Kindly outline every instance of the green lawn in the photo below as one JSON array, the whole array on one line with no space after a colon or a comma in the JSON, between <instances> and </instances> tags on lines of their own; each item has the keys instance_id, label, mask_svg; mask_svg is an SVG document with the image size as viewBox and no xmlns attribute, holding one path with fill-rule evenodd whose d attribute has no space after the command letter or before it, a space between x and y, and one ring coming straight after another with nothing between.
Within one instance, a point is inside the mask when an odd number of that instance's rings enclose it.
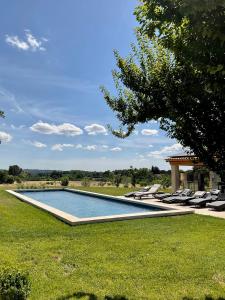
<instances>
[{"instance_id":1,"label":"green lawn","mask_svg":"<svg viewBox=\"0 0 225 300\"><path fill-rule=\"evenodd\" d=\"M173 300L186 298L190 299L205 299L206 295L210 295L215 299L225 296L225 220L195 215L137 220L85 225L74 227L67 225L48 214L18 200L0 189L0 266L12 266L29 271L32 283L32 291L30 299L79 299L71 295L80 292L95 294L99 299L103 299L105 295L113 296L122 295L128 299L164 299ZM122 189L110 188L92 188L94 191L118 195Z\"/></svg>"}]
</instances>

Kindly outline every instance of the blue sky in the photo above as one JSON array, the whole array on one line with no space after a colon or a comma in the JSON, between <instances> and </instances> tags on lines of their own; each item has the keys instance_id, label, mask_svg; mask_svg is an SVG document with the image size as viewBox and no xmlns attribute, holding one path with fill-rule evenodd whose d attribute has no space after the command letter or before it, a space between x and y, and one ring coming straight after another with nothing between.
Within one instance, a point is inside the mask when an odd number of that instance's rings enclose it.
<instances>
[{"instance_id":1,"label":"blue sky","mask_svg":"<svg viewBox=\"0 0 225 300\"><path fill-rule=\"evenodd\" d=\"M133 11L138 2L134 0L97 0L93 1L81 0L49 1L41 0L37 1L22 0L18 1L5 1L4 6L0 13L1 24L0 29L0 109L5 111L6 118L0 121L0 135L1 168L7 168L12 164L18 164L24 168L55 169L71 169L102 170L124 168L131 166L140 167L150 167L155 164L162 168L168 169L169 165L163 159L172 153L181 152L181 146L175 141L168 138L165 133L159 130L157 123L151 122L149 124L139 125L133 135L124 140L118 139L108 132L106 125L111 124L115 128L119 125L113 113L106 104L99 90L99 85L105 85L110 91L115 91L112 80L111 71L115 66L115 61L113 55L113 49L118 49L122 55L127 55L130 50L130 43L135 40L134 29L137 24L133 15Z\"/></svg>"}]
</instances>

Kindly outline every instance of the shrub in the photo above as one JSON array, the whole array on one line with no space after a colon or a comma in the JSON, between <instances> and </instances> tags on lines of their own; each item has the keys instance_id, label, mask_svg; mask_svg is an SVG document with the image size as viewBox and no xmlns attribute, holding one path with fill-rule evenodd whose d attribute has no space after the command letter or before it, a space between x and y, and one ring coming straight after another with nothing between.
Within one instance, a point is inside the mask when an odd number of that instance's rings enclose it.
<instances>
[{"instance_id":1,"label":"shrub","mask_svg":"<svg viewBox=\"0 0 225 300\"><path fill-rule=\"evenodd\" d=\"M130 177L126 176L123 176L122 179L122 183L125 188L128 188L129 186L130 181Z\"/></svg>"},{"instance_id":2,"label":"shrub","mask_svg":"<svg viewBox=\"0 0 225 300\"><path fill-rule=\"evenodd\" d=\"M171 184L171 179L169 175L162 175L161 183L164 188L166 188L170 186Z\"/></svg>"},{"instance_id":3,"label":"shrub","mask_svg":"<svg viewBox=\"0 0 225 300\"><path fill-rule=\"evenodd\" d=\"M85 187L89 187L90 185L90 179L88 178L84 178L81 183L81 185Z\"/></svg>"},{"instance_id":4,"label":"shrub","mask_svg":"<svg viewBox=\"0 0 225 300\"><path fill-rule=\"evenodd\" d=\"M8 176L6 172L4 171L0 171L0 183L6 183L7 179L7 175Z\"/></svg>"},{"instance_id":5,"label":"shrub","mask_svg":"<svg viewBox=\"0 0 225 300\"><path fill-rule=\"evenodd\" d=\"M148 180L141 180L140 182L139 180L139 184L142 188L143 187L150 185L150 181Z\"/></svg>"},{"instance_id":6,"label":"shrub","mask_svg":"<svg viewBox=\"0 0 225 300\"><path fill-rule=\"evenodd\" d=\"M105 186L106 182L104 181L99 181L98 184L98 186L103 187Z\"/></svg>"},{"instance_id":7,"label":"shrub","mask_svg":"<svg viewBox=\"0 0 225 300\"><path fill-rule=\"evenodd\" d=\"M114 183L116 186L118 188L122 180L122 178L120 174L119 174L115 176L114 179Z\"/></svg>"},{"instance_id":8,"label":"shrub","mask_svg":"<svg viewBox=\"0 0 225 300\"><path fill-rule=\"evenodd\" d=\"M0 299L5 300L22 300L27 299L27 298L30 293L31 288L30 281L28 275L17 270L2 270L0 274Z\"/></svg>"},{"instance_id":9,"label":"shrub","mask_svg":"<svg viewBox=\"0 0 225 300\"><path fill-rule=\"evenodd\" d=\"M64 186L68 186L69 182L69 181L68 177L62 177L61 180L61 185Z\"/></svg>"},{"instance_id":10,"label":"shrub","mask_svg":"<svg viewBox=\"0 0 225 300\"><path fill-rule=\"evenodd\" d=\"M12 175L8 175L6 178L6 183L11 184L15 183L14 182L14 177Z\"/></svg>"},{"instance_id":11,"label":"shrub","mask_svg":"<svg viewBox=\"0 0 225 300\"><path fill-rule=\"evenodd\" d=\"M16 183L22 183L22 181L20 177L16 177Z\"/></svg>"}]
</instances>

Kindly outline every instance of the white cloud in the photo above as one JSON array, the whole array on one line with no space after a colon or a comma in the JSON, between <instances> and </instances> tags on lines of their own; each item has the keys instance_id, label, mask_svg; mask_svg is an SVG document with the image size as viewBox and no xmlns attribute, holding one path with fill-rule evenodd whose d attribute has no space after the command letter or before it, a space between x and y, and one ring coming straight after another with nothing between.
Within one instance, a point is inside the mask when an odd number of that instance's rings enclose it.
<instances>
[{"instance_id":1,"label":"white cloud","mask_svg":"<svg viewBox=\"0 0 225 300\"><path fill-rule=\"evenodd\" d=\"M89 145L87 146L83 149L90 151L94 151L98 148L97 147L96 145Z\"/></svg>"},{"instance_id":2,"label":"white cloud","mask_svg":"<svg viewBox=\"0 0 225 300\"><path fill-rule=\"evenodd\" d=\"M39 39L34 36L29 29L25 30L25 39L22 39L20 38L16 35L11 35L11 36L7 34L5 37L5 39L6 43L21 50L28 51L34 51L32 52L39 51L44 51L46 50L44 46L43 48L43 41L44 43L48 41L46 38L43 38Z\"/></svg>"},{"instance_id":3,"label":"white cloud","mask_svg":"<svg viewBox=\"0 0 225 300\"><path fill-rule=\"evenodd\" d=\"M12 124L10 125L11 129L15 130L19 130L25 128L25 125L22 125L16 126Z\"/></svg>"},{"instance_id":4,"label":"white cloud","mask_svg":"<svg viewBox=\"0 0 225 300\"><path fill-rule=\"evenodd\" d=\"M182 150L183 148L181 144L177 143L175 144L174 144L170 146L166 146L162 148L159 150L155 151L151 151L148 155L149 157L162 158L167 155L170 155L177 152Z\"/></svg>"},{"instance_id":5,"label":"white cloud","mask_svg":"<svg viewBox=\"0 0 225 300\"><path fill-rule=\"evenodd\" d=\"M90 125L84 127L86 128L84 128L88 133L90 135L102 134L107 135L107 131L105 127L99 124L92 124Z\"/></svg>"},{"instance_id":6,"label":"white cloud","mask_svg":"<svg viewBox=\"0 0 225 300\"><path fill-rule=\"evenodd\" d=\"M25 30L26 34L27 41L30 46L30 48L34 51L40 50L41 51L45 51L46 49L42 46L43 42L43 41L47 42L47 39L38 40L38 39L34 37L30 31L31 30Z\"/></svg>"},{"instance_id":7,"label":"white cloud","mask_svg":"<svg viewBox=\"0 0 225 300\"><path fill-rule=\"evenodd\" d=\"M158 130L154 129L144 129L141 131L142 135L152 135L150 136L154 135L157 135L158 134Z\"/></svg>"},{"instance_id":8,"label":"white cloud","mask_svg":"<svg viewBox=\"0 0 225 300\"><path fill-rule=\"evenodd\" d=\"M35 141L34 142L30 142L30 144L37 148L46 148L47 146L47 145L41 142Z\"/></svg>"},{"instance_id":9,"label":"white cloud","mask_svg":"<svg viewBox=\"0 0 225 300\"><path fill-rule=\"evenodd\" d=\"M70 148L75 146L72 144L63 144L62 143L63 147Z\"/></svg>"},{"instance_id":10,"label":"white cloud","mask_svg":"<svg viewBox=\"0 0 225 300\"><path fill-rule=\"evenodd\" d=\"M74 147L77 149L82 149L84 147L80 144L78 144Z\"/></svg>"},{"instance_id":11,"label":"white cloud","mask_svg":"<svg viewBox=\"0 0 225 300\"><path fill-rule=\"evenodd\" d=\"M114 147L110 149L111 151L116 152L122 151L122 148L118 147Z\"/></svg>"},{"instance_id":12,"label":"white cloud","mask_svg":"<svg viewBox=\"0 0 225 300\"><path fill-rule=\"evenodd\" d=\"M55 144L50 148L54 151L63 151L64 148L71 148L75 146L72 144Z\"/></svg>"},{"instance_id":13,"label":"white cloud","mask_svg":"<svg viewBox=\"0 0 225 300\"><path fill-rule=\"evenodd\" d=\"M159 123L155 120L151 120L150 123L153 124Z\"/></svg>"},{"instance_id":14,"label":"white cloud","mask_svg":"<svg viewBox=\"0 0 225 300\"><path fill-rule=\"evenodd\" d=\"M33 124L30 128L32 131L50 135L51 134L63 135L72 136L81 135L83 132L84 131L80 128L74 125L69 123L65 123L58 125L46 123L40 121L37 123Z\"/></svg>"},{"instance_id":15,"label":"white cloud","mask_svg":"<svg viewBox=\"0 0 225 300\"><path fill-rule=\"evenodd\" d=\"M12 136L9 134L5 132L1 131L0 132L0 141L3 142L7 143L11 141L12 140Z\"/></svg>"},{"instance_id":16,"label":"white cloud","mask_svg":"<svg viewBox=\"0 0 225 300\"><path fill-rule=\"evenodd\" d=\"M29 50L29 46L27 42L24 41L19 39L18 36L12 36L6 35L5 42L6 40L6 43L12 46L22 50Z\"/></svg>"},{"instance_id":17,"label":"white cloud","mask_svg":"<svg viewBox=\"0 0 225 300\"><path fill-rule=\"evenodd\" d=\"M108 149L110 147L107 145L102 145L103 150L104 149Z\"/></svg>"}]
</instances>

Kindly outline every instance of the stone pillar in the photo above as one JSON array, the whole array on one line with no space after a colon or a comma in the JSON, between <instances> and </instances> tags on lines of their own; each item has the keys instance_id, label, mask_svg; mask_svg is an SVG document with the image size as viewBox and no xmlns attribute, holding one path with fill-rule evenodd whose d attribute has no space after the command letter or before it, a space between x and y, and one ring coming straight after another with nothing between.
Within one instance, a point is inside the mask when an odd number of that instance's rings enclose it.
<instances>
[{"instance_id":1,"label":"stone pillar","mask_svg":"<svg viewBox=\"0 0 225 300\"><path fill-rule=\"evenodd\" d=\"M187 173L184 173L184 172L180 174L180 180L182 184L183 189L184 188L188 188L187 175Z\"/></svg>"},{"instance_id":2,"label":"stone pillar","mask_svg":"<svg viewBox=\"0 0 225 300\"><path fill-rule=\"evenodd\" d=\"M218 182L220 182L220 179L219 174L218 176L215 172L211 171L210 171L209 175L210 179L210 188L213 189L218 189Z\"/></svg>"},{"instance_id":3,"label":"stone pillar","mask_svg":"<svg viewBox=\"0 0 225 300\"><path fill-rule=\"evenodd\" d=\"M174 192L179 189L180 185L180 180L179 169L179 165L171 164L171 175L172 191Z\"/></svg>"}]
</instances>

